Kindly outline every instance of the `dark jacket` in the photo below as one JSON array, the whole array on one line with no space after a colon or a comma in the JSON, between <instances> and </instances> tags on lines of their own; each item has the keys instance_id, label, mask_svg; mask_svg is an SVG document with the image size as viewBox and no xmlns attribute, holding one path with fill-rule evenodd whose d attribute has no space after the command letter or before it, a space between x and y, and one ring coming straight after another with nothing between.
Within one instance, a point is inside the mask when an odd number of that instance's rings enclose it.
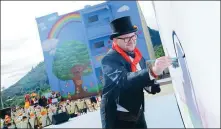
<instances>
[{"instance_id":1,"label":"dark jacket","mask_svg":"<svg viewBox=\"0 0 221 129\"><path fill-rule=\"evenodd\" d=\"M154 85L154 81L150 80L148 68L147 70L145 60L143 57L139 63L141 67L142 70L135 72L131 72L131 67L129 63L118 53L115 50L111 49L103 58L101 62L102 66L103 76L104 82L104 86L102 90L101 109L100 109L102 125L102 128L114 128L115 126L115 122L117 107L117 103L128 110L131 114L137 115L141 105L142 105L144 109L144 97L143 88L147 86L151 86Z\"/></svg>"}]
</instances>

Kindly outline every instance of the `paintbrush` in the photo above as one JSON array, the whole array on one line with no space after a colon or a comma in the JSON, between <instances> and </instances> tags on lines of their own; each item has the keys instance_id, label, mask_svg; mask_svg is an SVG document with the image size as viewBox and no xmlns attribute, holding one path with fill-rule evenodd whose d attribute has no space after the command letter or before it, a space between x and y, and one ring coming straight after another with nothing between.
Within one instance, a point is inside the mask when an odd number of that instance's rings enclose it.
<instances>
[{"instance_id":1,"label":"paintbrush","mask_svg":"<svg viewBox=\"0 0 221 129\"><path fill-rule=\"evenodd\" d=\"M181 56L183 57L177 57L169 58L173 61L176 61L181 58L184 58L186 56ZM155 59L153 60L147 60L147 62L155 62L157 60Z\"/></svg>"},{"instance_id":2,"label":"paintbrush","mask_svg":"<svg viewBox=\"0 0 221 129\"><path fill-rule=\"evenodd\" d=\"M170 58L172 60L172 64L173 68L175 68L179 67L178 59L184 58L186 56L184 55L180 57L176 57ZM157 60L155 59L153 60L147 60L147 62L152 63L150 62L155 62Z\"/></svg>"},{"instance_id":3,"label":"paintbrush","mask_svg":"<svg viewBox=\"0 0 221 129\"><path fill-rule=\"evenodd\" d=\"M185 53L183 56L170 58L172 60L172 64L173 68L175 68L179 67L179 64L178 59L185 58ZM152 60L147 60L147 62L151 63L156 61L156 59ZM169 55L168 49L166 47L167 54Z\"/></svg>"}]
</instances>

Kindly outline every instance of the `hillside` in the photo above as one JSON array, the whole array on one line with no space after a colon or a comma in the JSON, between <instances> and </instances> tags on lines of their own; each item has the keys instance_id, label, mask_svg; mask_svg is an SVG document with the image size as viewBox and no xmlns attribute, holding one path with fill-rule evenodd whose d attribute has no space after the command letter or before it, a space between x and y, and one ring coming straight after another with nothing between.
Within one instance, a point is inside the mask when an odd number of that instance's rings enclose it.
<instances>
[{"instance_id":1,"label":"hillside","mask_svg":"<svg viewBox=\"0 0 221 129\"><path fill-rule=\"evenodd\" d=\"M44 62L40 62L37 66L30 71L21 79L16 83L5 90L2 92L4 105L6 107L8 106L19 105L23 104L24 100L24 96L25 94L29 94L33 92L38 93L42 93L50 89L50 87L48 83L48 79L46 74ZM1 105L0 107L2 107Z\"/></svg>"}]
</instances>

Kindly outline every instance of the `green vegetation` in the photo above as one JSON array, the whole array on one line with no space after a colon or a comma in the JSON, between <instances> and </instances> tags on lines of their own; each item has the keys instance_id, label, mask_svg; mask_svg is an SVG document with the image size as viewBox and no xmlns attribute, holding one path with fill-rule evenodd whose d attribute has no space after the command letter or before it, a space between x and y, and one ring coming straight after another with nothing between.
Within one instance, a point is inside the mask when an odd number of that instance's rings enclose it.
<instances>
[{"instance_id":1,"label":"green vegetation","mask_svg":"<svg viewBox=\"0 0 221 129\"><path fill-rule=\"evenodd\" d=\"M162 56L166 56L165 55L162 44L160 45L158 45L154 47L155 54L156 58L158 58Z\"/></svg>"},{"instance_id":2,"label":"green vegetation","mask_svg":"<svg viewBox=\"0 0 221 129\"><path fill-rule=\"evenodd\" d=\"M18 105L23 106L24 104L24 95L34 93L32 92L43 94L51 90L50 89L49 83L45 69L45 65L44 62L40 62L36 67L31 70L21 79L13 85L6 89L1 93L4 105L4 107L6 107ZM2 108L1 102L0 104L0 108Z\"/></svg>"}]
</instances>

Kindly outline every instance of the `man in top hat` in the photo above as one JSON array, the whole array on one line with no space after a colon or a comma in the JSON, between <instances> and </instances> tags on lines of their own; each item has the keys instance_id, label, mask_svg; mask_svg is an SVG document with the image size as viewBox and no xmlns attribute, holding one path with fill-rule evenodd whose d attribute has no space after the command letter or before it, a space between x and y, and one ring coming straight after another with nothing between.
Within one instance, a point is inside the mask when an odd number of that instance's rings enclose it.
<instances>
[{"instance_id":1,"label":"man in top hat","mask_svg":"<svg viewBox=\"0 0 221 129\"><path fill-rule=\"evenodd\" d=\"M138 28L132 24L129 16L125 16L114 20L110 23L113 33L110 37L111 40L113 40L112 47L108 52L103 58L101 62L102 66L103 75L103 79L104 86L102 91L101 110L100 109L101 116L102 128L147 128L146 122L144 116L144 95L143 88L150 94L155 94L160 92L160 88L158 83L156 83L155 78L162 73L164 69L171 65L171 60L167 57L161 57L156 60L154 66L151 68L146 66L145 60L139 50L136 46L137 42L137 37L136 32Z\"/></svg>"}]
</instances>

